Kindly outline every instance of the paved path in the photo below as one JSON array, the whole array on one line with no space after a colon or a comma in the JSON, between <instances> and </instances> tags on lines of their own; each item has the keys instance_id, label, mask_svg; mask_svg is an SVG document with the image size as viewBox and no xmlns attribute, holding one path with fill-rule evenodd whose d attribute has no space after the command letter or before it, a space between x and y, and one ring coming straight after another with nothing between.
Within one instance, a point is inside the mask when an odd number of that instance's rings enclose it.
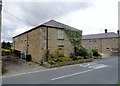
<instances>
[{"instance_id":1,"label":"paved path","mask_svg":"<svg viewBox=\"0 0 120 86\"><path fill-rule=\"evenodd\" d=\"M114 84L118 83L118 58L116 57L108 57L110 58L105 58L97 60L94 61L94 62L79 64L67 66L55 68L39 71L34 72L25 74L15 75L13 76L3 77L3 84Z\"/></svg>"}]
</instances>

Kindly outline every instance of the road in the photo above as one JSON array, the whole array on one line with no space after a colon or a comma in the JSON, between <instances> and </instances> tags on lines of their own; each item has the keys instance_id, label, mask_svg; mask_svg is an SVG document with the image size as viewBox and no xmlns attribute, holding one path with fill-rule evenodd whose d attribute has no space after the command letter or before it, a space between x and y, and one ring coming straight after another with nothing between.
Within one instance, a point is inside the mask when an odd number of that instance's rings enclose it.
<instances>
[{"instance_id":1,"label":"road","mask_svg":"<svg viewBox=\"0 0 120 86\"><path fill-rule=\"evenodd\" d=\"M2 83L5 84L117 84L118 82L118 57L106 57L106 58L94 60L95 61L87 63L71 65L62 67L54 68L46 70L41 71L37 71L29 73L22 74L10 76L4 76L2 79Z\"/></svg>"}]
</instances>

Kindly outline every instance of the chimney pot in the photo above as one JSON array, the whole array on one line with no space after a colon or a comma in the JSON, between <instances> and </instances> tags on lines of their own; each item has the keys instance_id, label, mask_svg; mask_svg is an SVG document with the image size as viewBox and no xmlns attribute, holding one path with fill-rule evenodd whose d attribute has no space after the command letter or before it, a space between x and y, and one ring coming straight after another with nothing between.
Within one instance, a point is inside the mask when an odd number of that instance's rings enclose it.
<instances>
[{"instance_id":1,"label":"chimney pot","mask_svg":"<svg viewBox=\"0 0 120 86\"><path fill-rule=\"evenodd\" d=\"M107 33L107 29L105 29L105 33Z\"/></svg>"},{"instance_id":2,"label":"chimney pot","mask_svg":"<svg viewBox=\"0 0 120 86\"><path fill-rule=\"evenodd\" d=\"M117 30L117 34L120 34L119 32L120 32L119 30Z\"/></svg>"}]
</instances>

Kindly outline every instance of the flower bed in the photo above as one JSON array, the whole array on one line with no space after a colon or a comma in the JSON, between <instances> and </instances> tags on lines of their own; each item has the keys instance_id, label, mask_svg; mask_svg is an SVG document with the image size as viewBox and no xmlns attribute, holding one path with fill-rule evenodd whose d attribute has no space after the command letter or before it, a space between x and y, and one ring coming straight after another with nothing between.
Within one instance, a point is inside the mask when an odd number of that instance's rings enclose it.
<instances>
[{"instance_id":1,"label":"flower bed","mask_svg":"<svg viewBox=\"0 0 120 86\"><path fill-rule=\"evenodd\" d=\"M49 68L57 67L62 66L75 64L83 63L87 62L91 62L95 59L93 58L89 58L91 59L82 59L73 61L63 62L57 62L54 64L50 64L46 62L43 62L43 66Z\"/></svg>"}]
</instances>

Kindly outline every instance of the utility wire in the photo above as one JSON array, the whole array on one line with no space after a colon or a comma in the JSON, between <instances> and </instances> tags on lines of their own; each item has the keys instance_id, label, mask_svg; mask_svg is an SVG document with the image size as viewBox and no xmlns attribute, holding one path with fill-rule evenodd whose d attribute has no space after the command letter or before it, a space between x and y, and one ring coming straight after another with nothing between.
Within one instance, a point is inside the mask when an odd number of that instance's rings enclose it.
<instances>
[{"instance_id":1,"label":"utility wire","mask_svg":"<svg viewBox=\"0 0 120 86\"><path fill-rule=\"evenodd\" d=\"M30 25L35 26L35 25L27 21L23 20L23 19L16 16L9 12L5 10L3 10L3 12L17 19Z\"/></svg>"}]
</instances>

